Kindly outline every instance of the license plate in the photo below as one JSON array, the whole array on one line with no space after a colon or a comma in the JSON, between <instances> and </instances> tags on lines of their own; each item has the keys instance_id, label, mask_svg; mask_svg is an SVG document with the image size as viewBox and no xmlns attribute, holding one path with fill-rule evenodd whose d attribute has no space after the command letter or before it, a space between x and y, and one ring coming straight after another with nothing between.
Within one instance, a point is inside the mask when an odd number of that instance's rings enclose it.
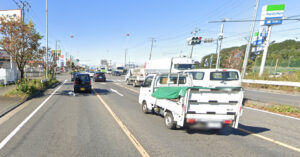
<instances>
[{"instance_id":1,"label":"license plate","mask_svg":"<svg viewBox=\"0 0 300 157\"><path fill-rule=\"evenodd\" d=\"M209 122L208 124L207 122L207 127L210 128L221 128L222 127L221 123L217 122Z\"/></svg>"},{"instance_id":2,"label":"license plate","mask_svg":"<svg viewBox=\"0 0 300 157\"><path fill-rule=\"evenodd\" d=\"M85 91L85 88L80 88L80 91Z\"/></svg>"}]
</instances>

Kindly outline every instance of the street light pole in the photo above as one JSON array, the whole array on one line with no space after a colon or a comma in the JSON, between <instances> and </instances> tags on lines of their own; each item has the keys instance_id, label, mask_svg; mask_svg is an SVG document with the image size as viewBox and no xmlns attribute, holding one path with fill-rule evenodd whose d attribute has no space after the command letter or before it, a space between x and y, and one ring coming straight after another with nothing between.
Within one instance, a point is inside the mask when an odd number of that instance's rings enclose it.
<instances>
[{"instance_id":1,"label":"street light pole","mask_svg":"<svg viewBox=\"0 0 300 157\"><path fill-rule=\"evenodd\" d=\"M46 0L46 77L48 80L48 0Z\"/></svg>"},{"instance_id":2,"label":"street light pole","mask_svg":"<svg viewBox=\"0 0 300 157\"><path fill-rule=\"evenodd\" d=\"M219 40L218 44L219 42L218 49L217 58L216 69L219 69L220 67L220 53L222 44L223 36L224 25L222 22L221 28L221 32L219 36L219 37L218 41Z\"/></svg>"}]
</instances>

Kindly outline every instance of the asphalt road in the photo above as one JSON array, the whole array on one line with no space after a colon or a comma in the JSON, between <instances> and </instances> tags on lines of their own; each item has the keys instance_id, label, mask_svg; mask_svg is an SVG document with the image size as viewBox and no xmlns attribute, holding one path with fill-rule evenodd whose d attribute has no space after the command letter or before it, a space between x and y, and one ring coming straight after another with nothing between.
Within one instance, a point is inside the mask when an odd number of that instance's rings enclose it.
<instances>
[{"instance_id":1,"label":"asphalt road","mask_svg":"<svg viewBox=\"0 0 300 157\"><path fill-rule=\"evenodd\" d=\"M268 103L268 102L272 103L276 103L288 105L300 106L300 95L296 95L286 94L278 93L268 92L256 90L246 90L245 94L245 98L252 100Z\"/></svg>"},{"instance_id":2,"label":"asphalt road","mask_svg":"<svg viewBox=\"0 0 300 157\"><path fill-rule=\"evenodd\" d=\"M240 128L258 134L249 134L240 130L235 130L229 135L222 135L215 131L203 131L195 130L189 133L185 129L171 130L167 129L161 116L149 114L143 114L138 103L138 89L124 84L121 77L113 77L107 76L109 81L104 83L100 82L93 83L93 87L96 91L91 94L85 93L73 94L72 83L68 81L57 91L23 127L14 135L0 151L0 156L110 156L142 156L120 127L116 121L96 95L96 92L101 98L105 102L128 129L133 137L136 139L150 156L265 156L300 156L300 152L295 151L291 148L300 148L300 121L266 113L246 109L241 120ZM47 91L44 96L32 100L26 103L17 111L0 119L0 141L2 141L35 109L54 91L54 89ZM59 79L70 79L68 75ZM284 144L291 147L283 146Z\"/></svg>"}]
</instances>

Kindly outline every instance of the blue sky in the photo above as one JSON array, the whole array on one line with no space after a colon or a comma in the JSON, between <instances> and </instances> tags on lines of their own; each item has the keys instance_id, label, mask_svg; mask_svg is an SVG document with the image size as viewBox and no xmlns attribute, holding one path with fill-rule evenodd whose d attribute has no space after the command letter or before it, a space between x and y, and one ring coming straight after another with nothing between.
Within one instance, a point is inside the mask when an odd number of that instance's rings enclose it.
<instances>
[{"instance_id":1,"label":"blue sky","mask_svg":"<svg viewBox=\"0 0 300 157\"><path fill-rule=\"evenodd\" d=\"M186 38L191 37L191 31L197 27L201 31L197 34L206 38L216 38L220 31L220 23L208 23L208 21L220 20L224 18L230 18L234 20L243 19L251 19L252 17L255 0L211 0L207 1L193 0L188 1L186 0L48 0L49 18L49 47L55 48L55 41L58 40L58 46L65 55L68 52L81 59L81 63L85 63L91 65L98 65L101 59L108 59L118 63L124 63L124 49L128 48L128 54L130 61L138 64L142 64L149 58L150 46L152 37L156 39L153 49L153 59L158 58L185 55L189 54L191 47L186 45ZM249 35L250 23L225 23L224 32L223 48L234 46L238 46L247 42L244 38ZM45 36L45 0L27 0L31 5L31 9L26 14L25 18L34 22L38 31ZM279 42L288 39L296 39L300 34L299 21L285 21L283 25L273 27L271 39ZM257 19L260 19L260 12L263 5L272 4L286 4L285 16L300 15L300 5L299 0L261 0ZM194 47L194 58L199 61L204 55L215 52L216 44L203 44ZM0 10L12 9L16 9L17 7L13 0L2 0ZM259 29L259 22L256 22L256 28ZM45 45L45 38L41 41ZM69 37L74 34L74 39ZM128 32L131 36L125 36Z\"/></svg>"}]
</instances>

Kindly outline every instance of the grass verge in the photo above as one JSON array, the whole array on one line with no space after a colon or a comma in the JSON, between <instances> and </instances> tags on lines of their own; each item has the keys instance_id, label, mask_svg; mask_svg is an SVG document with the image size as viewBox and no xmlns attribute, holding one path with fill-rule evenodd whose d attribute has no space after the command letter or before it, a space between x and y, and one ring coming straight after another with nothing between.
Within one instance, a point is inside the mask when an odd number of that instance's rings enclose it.
<instances>
[{"instance_id":1,"label":"grass verge","mask_svg":"<svg viewBox=\"0 0 300 157\"><path fill-rule=\"evenodd\" d=\"M259 109L275 113L277 113L294 117L299 118L300 118L300 107L290 106L292 105L276 104L265 103L249 100L248 99L245 103L245 106L248 107Z\"/></svg>"},{"instance_id":2,"label":"grass verge","mask_svg":"<svg viewBox=\"0 0 300 157\"><path fill-rule=\"evenodd\" d=\"M6 96L17 97L19 97L23 99L23 100L27 98L31 95L37 92L40 92L46 89L47 87L52 85L58 82L56 79L50 79L47 81L43 83L41 83L41 79L36 79L34 80L24 80L20 82L18 82L15 88L7 93Z\"/></svg>"}]
</instances>

